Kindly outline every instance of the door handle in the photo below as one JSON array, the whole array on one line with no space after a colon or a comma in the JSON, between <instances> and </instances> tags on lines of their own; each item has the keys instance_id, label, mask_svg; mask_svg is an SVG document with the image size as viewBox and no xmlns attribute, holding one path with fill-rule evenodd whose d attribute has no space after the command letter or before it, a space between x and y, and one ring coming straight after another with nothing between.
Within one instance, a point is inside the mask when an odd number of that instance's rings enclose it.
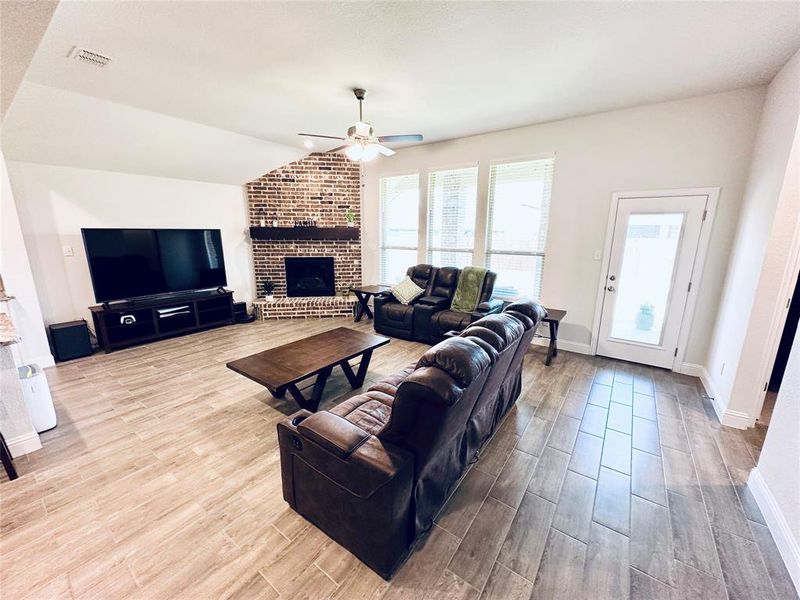
<instances>
[{"instance_id":1,"label":"door handle","mask_svg":"<svg viewBox=\"0 0 800 600\"><path fill-rule=\"evenodd\" d=\"M613 286L609 286L605 289L610 292L614 292L615 291L615 287Z\"/></svg>"},{"instance_id":2,"label":"door handle","mask_svg":"<svg viewBox=\"0 0 800 600\"><path fill-rule=\"evenodd\" d=\"M616 278L615 275L611 275L609 278L611 281L615 281Z\"/></svg>"}]
</instances>

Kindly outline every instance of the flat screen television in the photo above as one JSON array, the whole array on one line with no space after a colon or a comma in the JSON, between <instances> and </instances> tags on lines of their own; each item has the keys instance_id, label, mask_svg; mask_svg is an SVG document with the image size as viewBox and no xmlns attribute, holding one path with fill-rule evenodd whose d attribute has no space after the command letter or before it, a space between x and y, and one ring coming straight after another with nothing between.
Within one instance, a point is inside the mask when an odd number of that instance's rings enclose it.
<instances>
[{"instance_id":1,"label":"flat screen television","mask_svg":"<svg viewBox=\"0 0 800 600\"><path fill-rule=\"evenodd\" d=\"M186 291L221 287L227 284L220 230L214 229L95 229L83 228L82 233L96 301L105 302Z\"/></svg>"}]
</instances>

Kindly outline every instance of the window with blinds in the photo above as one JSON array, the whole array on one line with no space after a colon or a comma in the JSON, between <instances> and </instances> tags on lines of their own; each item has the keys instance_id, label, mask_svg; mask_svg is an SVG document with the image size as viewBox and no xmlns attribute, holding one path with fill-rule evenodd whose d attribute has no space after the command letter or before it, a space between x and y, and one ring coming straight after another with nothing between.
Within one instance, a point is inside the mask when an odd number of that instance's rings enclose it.
<instances>
[{"instance_id":1,"label":"window with blinds","mask_svg":"<svg viewBox=\"0 0 800 600\"><path fill-rule=\"evenodd\" d=\"M417 263L419 208L419 173L380 178L380 277L381 283L389 285L399 282L404 276L408 267Z\"/></svg>"},{"instance_id":2,"label":"window with blinds","mask_svg":"<svg viewBox=\"0 0 800 600\"><path fill-rule=\"evenodd\" d=\"M492 164L490 168L486 254L486 266L498 274L493 295L504 298L515 298L523 296L539 298L541 292L554 164L554 158L538 159Z\"/></svg>"},{"instance_id":3,"label":"window with blinds","mask_svg":"<svg viewBox=\"0 0 800 600\"><path fill-rule=\"evenodd\" d=\"M428 191L428 237L427 250L428 262L437 266L452 266L461 267L472 264L476 218L478 166L463 168L429 172Z\"/></svg>"}]
</instances>

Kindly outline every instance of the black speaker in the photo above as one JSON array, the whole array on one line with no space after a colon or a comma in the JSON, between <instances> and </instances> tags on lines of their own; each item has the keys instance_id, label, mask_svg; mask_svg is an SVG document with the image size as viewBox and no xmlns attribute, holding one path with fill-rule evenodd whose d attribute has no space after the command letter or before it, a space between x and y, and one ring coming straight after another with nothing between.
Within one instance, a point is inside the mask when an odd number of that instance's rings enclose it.
<instances>
[{"instance_id":1,"label":"black speaker","mask_svg":"<svg viewBox=\"0 0 800 600\"><path fill-rule=\"evenodd\" d=\"M239 324L253 322L256 317L247 313L247 306L245 302L234 302L233 306L235 322Z\"/></svg>"},{"instance_id":2,"label":"black speaker","mask_svg":"<svg viewBox=\"0 0 800 600\"><path fill-rule=\"evenodd\" d=\"M86 356L90 356L93 352L89 334L89 330L85 320L79 320L70 322L54 324L49 326L50 337L54 356L57 361L64 361Z\"/></svg>"}]
</instances>

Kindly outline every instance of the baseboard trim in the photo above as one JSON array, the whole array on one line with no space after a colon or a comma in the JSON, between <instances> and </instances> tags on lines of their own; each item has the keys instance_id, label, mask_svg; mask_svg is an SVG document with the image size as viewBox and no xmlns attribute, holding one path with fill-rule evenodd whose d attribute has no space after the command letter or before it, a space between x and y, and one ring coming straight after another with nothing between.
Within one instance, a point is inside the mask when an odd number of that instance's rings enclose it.
<instances>
[{"instance_id":1,"label":"baseboard trim","mask_svg":"<svg viewBox=\"0 0 800 600\"><path fill-rule=\"evenodd\" d=\"M557 349L581 354L592 355L590 343L582 343L559 339L557 342ZM530 344L534 345L547 347L549 345L549 339L545 337L540 338L535 336Z\"/></svg>"},{"instance_id":2,"label":"baseboard trim","mask_svg":"<svg viewBox=\"0 0 800 600\"><path fill-rule=\"evenodd\" d=\"M684 362L680 364L676 370L679 373L699 378L706 392L706 395L710 398L715 411L720 422L724 425L739 429L746 429L752 427L756 420L748 414L738 411L728 410L723 406L717 390L713 380L705 366L697 364Z\"/></svg>"},{"instance_id":3,"label":"baseboard trim","mask_svg":"<svg viewBox=\"0 0 800 600\"><path fill-rule=\"evenodd\" d=\"M13 458L33 452L42 448L42 444L38 435L35 431L29 433L6 439L6 443Z\"/></svg>"},{"instance_id":4,"label":"baseboard trim","mask_svg":"<svg viewBox=\"0 0 800 600\"><path fill-rule=\"evenodd\" d=\"M763 478L757 466L751 471L748 481L749 488L763 516L772 535L779 552L794 584L796 589L800 589L800 542L794 538L785 516Z\"/></svg>"}]
</instances>

